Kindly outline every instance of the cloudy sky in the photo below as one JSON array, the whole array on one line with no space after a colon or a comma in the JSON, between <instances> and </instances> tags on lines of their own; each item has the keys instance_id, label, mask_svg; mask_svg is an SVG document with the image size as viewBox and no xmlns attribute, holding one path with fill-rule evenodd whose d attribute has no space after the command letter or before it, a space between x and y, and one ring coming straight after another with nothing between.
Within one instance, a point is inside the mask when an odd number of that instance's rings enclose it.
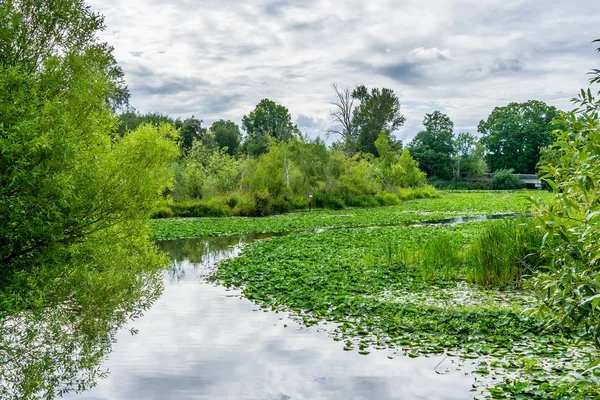
<instances>
[{"instance_id":1,"label":"cloudy sky","mask_svg":"<svg viewBox=\"0 0 600 400\"><path fill-rule=\"evenodd\" d=\"M106 16L107 30L100 36L115 47L115 54L124 71L132 95L131 104L140 112L154 111L182 117L194 115L209 124L220 117L238 122L264 97L287 106L302 131L313 137L325 137L334 95L331 83L351 87L358 85L392 88L400 99L407 122L395 135L407 141L419 131L425 113L438 109L448 114L455 123L456 130L475 132L477 123L488 116L494 107L514 101L541 100L563 109L570 109L569 99L587 82L586 71L600 67L600 59L591 41L600 37L600 0L431 0L426 2L413 0L247 0L89 0L88 4Z\"/></svg>"}]
</instances>

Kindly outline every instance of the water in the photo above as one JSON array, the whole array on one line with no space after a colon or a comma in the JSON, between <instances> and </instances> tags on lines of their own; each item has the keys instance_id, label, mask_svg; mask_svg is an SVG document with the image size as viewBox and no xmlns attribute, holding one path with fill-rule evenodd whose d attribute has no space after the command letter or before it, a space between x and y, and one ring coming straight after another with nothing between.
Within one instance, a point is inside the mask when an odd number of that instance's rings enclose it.
<instances>
[{"instance_id":1,"label":"water","mask_svg":"<svg viewBox=\"0 0 600 400\"><path fill-rule=\"evenodd\" d=\"M165 274L165 287L163 295L145 315L132 325L140 332L133 336L126 329L117 333L112 353L105 364L111 374L93 389L81 394L69 394L64 397L72 400L167 399L398 399L463 399L471 397L472 377L461 372L443 373L454 368L451 361L443 357L421 358L395 357L387 350L375 351L364 357L355 351L343 352L343 343L334 341L327 335L326 326L306 328L291 320L287 314L261 311L251 302L243 298L239 290L229 290L205 281L215 263L224 258L235 256L244 243L267 235L206 239L186 239L161 242L161 247L172 255L174 267Z\"/></svg>"}]
</instances>

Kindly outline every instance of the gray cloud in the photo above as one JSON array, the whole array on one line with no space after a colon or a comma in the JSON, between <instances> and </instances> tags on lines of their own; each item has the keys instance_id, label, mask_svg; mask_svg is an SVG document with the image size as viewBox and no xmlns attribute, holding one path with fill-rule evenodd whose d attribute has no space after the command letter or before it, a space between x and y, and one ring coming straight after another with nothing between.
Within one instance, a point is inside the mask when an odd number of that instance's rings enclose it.
<instances>
[{"instance_id":1,"label":"gray cloud","mask_svg":"<svg viewBox=\"0 0 600 400\"><path fill-rule=\"evenodd\" d=\"M507 59L503 60L499 59L495 60L490 69L490 71L494 73L497 72L515 72L523 70L523 63L518 59Z\"/></svg>"}]
</instances>

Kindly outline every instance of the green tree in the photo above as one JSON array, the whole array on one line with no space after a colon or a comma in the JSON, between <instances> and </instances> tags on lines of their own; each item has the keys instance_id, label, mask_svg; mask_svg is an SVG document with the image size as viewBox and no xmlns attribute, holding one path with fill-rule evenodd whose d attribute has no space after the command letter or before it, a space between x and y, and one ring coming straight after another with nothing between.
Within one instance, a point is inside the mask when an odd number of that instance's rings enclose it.
<instances>
[{"instance_id":1,"label":"green tree","mask_svg":"<svg viewBox=\"0 0 600 400\"><path fill-rule=\"evenodd\" d=\"M226 121L221 119L221 120L216 121L211 125L210 130L214 135L219 148L222 149L227 148L227 153L233 156L237 155L241 139L241 135L239 127L233 122L228 120Z\"/></svg>"},{"instance_id":2,"label":"green tree","mask_svg":"<svg viewBox=\"0 0 600 400\"><path fill-rule=\"evenodd\" d=\"M454 146L454 124L448 116L436 110L432 113L426 114L423 121L425 127L424 131L419 132L407 147L412 155L418 162L421 169L430 177L434 177L447 180L452 179L452 157L455 151Z\"/></svg>"},{"instance_id":3,"label":"green tree","mask_svg":"<svg viewBox=\"0 0 600 400\"><path fill-rule=\"evenodd\" d=\"M286 142L292 138L299 137L300 132L296 125L292 123L291 117L287 108L268 99L262 99L251 113L242 117L242 127L246 133L244 145L244 150L249 154L255 157L265 153L267 150L268 137L274 138L278 142Z\"/></svg>"},{"instance_id":4,"label":"green tree","mask_svg":"<svg viewBox=\"0 0 600 400\"><path fill-rule=\"evenodd\" d=\"M143 124L148 123L156 127L160 126L162 124L167 123L177 127L177 124L175 120L168 116L160 113L151 113L141 114L132 109L124 112L118 115L119 121L119 126L118 131L120 136L124 136L128 132L133 131Z\"/></svg>"},{"instance_id":5,"label":"green tree","mask_svg":"<svg viewBox=\"0 0 600 400\"><path fill-rule=\"evenodd\" d=\"M352 124L353 132L349 136L356 135L356 147L358 151L378 155L375 143L381 131L385 131L389 139L393 140L392 133L404 124L405 118L401 112L401 107L399 99L391 89L385 88L382 89L374 88L370 91L364 86L357 86L352 93L352 97L360 102L353 110ZM396 142L392 145L396 148L401 148L401 142Z\"/></svg>"},{"instance_id":6,"label":"green tree","mask_svg":"<svg viewBox=\"0 0 600 400\"><path fill-rule=\"evenodd\" d=\"M418 169L418 164L412 157L409 151L405 149L400 155L394 150L390 143L385 131L382 131L375 143L380 157L376 159L378 168L378 174L380 178L380 182L384 190L393 191L398 187L414 187L423 185L426 180L425 174Z\"/></svg>"},{"instance_id":7,"label":"green tree","mask_svg":"<svg viewBox=\"0 0 600 400\"><path fill-rule=\"evenodd\" d=\"M177 132L167 125L156 128L146 124L122 138L115 134L118 123L109 100L124 87L109 46L97 42L97 31L103 28L102 17L93 13L81 1L71 0L50 3L36 0L0 1L0 172L0 357L3 361L0 398L52 398L65 391L90 387L98 373L98 363L109 349L102 343L110 333L146 308L160 293L161 269L166 262L148 239L149 221L159 194L172 181L168 167L178 154Z\"/></svg>"},{"instance_id":8,"label":"green tree","mask_svg":"<svg viewBox=\"0 0 600 400\"><path fill-rule=\"evenodd\" d=\"M591 86L600 82L600 70L593 70L590 89L582 91L576 100L577 108L568 113L560 113L560 129L555 131L556 141L545 151L549 157L544 157L540 169L543 178L553 190L554 196L550 202L538 202L536 215L538 224L545 233L542 253L550 262L546 272L541 273L533 280L543 303L539 310L558 325L568 330L574 330L578 335L590 338L600 348L600 288L598 284L600 251L600 92L592 93Z\"/></svg>"},{"instance_id":9,"label":"green tree","mask_svg":"<svg viewBox=\"0 0 600 400\"><path fill-rule=\"evenodd\" d=\"M487 164L485 163L484 154L485 149L475 136L466 132L462 132L457 135L454 141L453 168L454 177L456 180L460 180L462 174L466 174L469 177L479 176L485 173L487 169Z\"/></svg>"},{"instance_id":10,"label":"green tree","mask_svg":"<svg viewBox=\"0 0 600 400\"><path fill-rule=\"evenodd\" d=\"M193 116L186 119L181 123L178 119L175 123L175 126L179 129L181 136L181 141L180 145L183 153L188 152L192 147L193 142L196 140L203 139L206 145L216 147L214 143L214 138L210 137L204 138L207 132L206 128L202 127L202 121Z\"/></svg>"},{"instance_id":11,"label":"green tree","mask_svg":"<svg viewBox=\"0 0 600 400\"><path fill-rule=\"evenodd\" d=\"M524 103L512 103L502 107L496 107L487 119L479 123L478 130L483 136L481 140L487 151L487 163L493 172L500 169L513 169L518 173L528 173L532 174L536 172L536 166L540 159L540 151L554 142L552 131L560 127L553 122L559 114L557 109L540 101L532 100Z\"/></svg>"}]
</instances>

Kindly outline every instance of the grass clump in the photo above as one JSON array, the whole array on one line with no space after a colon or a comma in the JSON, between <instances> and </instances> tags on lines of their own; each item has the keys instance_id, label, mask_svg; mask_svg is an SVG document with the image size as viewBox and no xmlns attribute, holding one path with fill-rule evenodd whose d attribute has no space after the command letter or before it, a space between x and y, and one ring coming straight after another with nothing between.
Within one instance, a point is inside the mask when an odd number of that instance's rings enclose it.
<instances>
[{"instance_id":1,"label":"grass clump","mask_svg":"<svg viewBox=\"0 0 600 400\"><path fill-rule=\"evenodd\" d=\"M530 274L536 270L543 260L539 252L542 242L542 236L531 221L523 219L508 219L496 221L487 224L485 228L473 242L466 253L467 275L467 281L486 286L520 286L522 277Z\"/></svg>"}]
</instances>

